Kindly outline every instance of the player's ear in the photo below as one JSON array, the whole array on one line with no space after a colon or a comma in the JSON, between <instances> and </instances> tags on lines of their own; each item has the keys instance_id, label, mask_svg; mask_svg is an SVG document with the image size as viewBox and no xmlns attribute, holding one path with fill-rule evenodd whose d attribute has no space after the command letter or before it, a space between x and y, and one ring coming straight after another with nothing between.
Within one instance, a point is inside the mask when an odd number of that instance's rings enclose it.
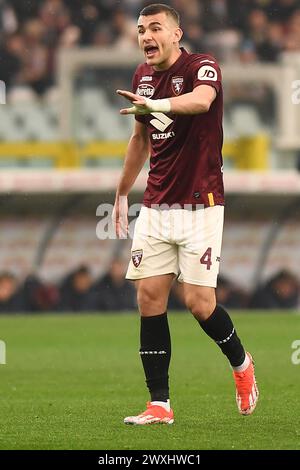
<instances>
[{"instance_id":1,"label":"player's ear","mask_svg":"<svg viewBox=\"0 0 300 470\"><path fill-rule=\"evenodd\" d=\"M182 32L181 27L180 29L179 27L175 29L174 34L175 38L175 42L178 42L179 43L183 35L183 30Z\"/></svg>"}]
</instances>

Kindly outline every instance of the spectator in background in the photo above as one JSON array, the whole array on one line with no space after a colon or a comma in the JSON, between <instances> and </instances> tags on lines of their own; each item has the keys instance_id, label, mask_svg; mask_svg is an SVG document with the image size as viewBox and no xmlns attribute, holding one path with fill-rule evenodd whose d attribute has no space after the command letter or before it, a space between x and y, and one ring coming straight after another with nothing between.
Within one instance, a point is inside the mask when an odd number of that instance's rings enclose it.
<instances>
[{"instance_id":1,"label":"spectator in background","mask_svg":"<svg viewBox=\"0 0 300 470\"><path fill-rule=\"evenodd\" d=\"M245 308L247 301L247 297L245 293L232 284L229 280L222 276L219 276L216 291L217 302L222 305L228 308L236 309Z\"/></svg>"},{"instance_id":2,"label":"spectator in background","mask_svg":"<svg viewBox=\"0 0 300 470\"><path fill-rule=\"evenodd\" d=\"M76 46L79 44L80 36L81 38L81 33L80 29L76 26L69 26L61 35L60 37L59 46L65 48L71 48Z\"/></svg>"},{"instance_id":3,"label":"spectator in background","mask_svg":"<svg viewBox=\"0 0 300 470\"><path fill-rule=\"evenodd\" d=\"M38 19L31 19L24 26L23 36L25 47L24 52L22 69L20 75L20 77L24 84L29 84L36 93L41 94L47 89L51 83L48 72L49 56L49 51L43 43L43 37L45 32L45 28L42 22Z\"/></svg>"},{"instance_id":4,"label":"spectator in background","mask_svg":"<svg viewBox=\"0 0 300 470\"><path fill-rule=\"evenodd\" d=\"M226 0L204 0L201 2L199 2L202 7L202 13L201 17L203 25L206 31L224 30L228 26L229 22L228 13L228 6Z\"/></svg>"},{"instance_id":5,"label":"spectator in background","mask_svg":"<svg viewBox=\"0 0 300 470\"><path fill-rule=\"evenodd\" d=\"M14 33L17 29L18 23L16 15L14 9L9 4L10 2L6 0L0 0L0 34L5 33Z\"/></svg>"},{"instance_id":6,"label":"spectator in background","mask_svg":"<svg viewBox=\"0 0 300 470\"><path fill-rule=\"evenodd\" d=\"M253 7L253 2L245 0L240 1L232 0L227 0L227 14L230 27L235 28L240 31L245 31L247 27L247 23L250 12Z\"/></svg>"},{"instance_id":7,"label":"spectator in background","mask_svg":"<svg viewBox=\"0 0 300 470\"><path fill-rule=\"evenodd\" d=\"M22 293L24 301L24 310L27 312L34 312L38 313L43 312L48 312L55 311L57 308L59 300L59 291L57 287L53 285L49 284L45 284L40 281L34 274L30 274L25 280L22 289Z\"/></svg>"},{"instance_id":8,"label":"spectator in background","mask_svg":"<svg viewBox=\"0 0 300 470\"><path fill-rule=\"evenodd\" d=\"M97 6L94 1L88 0L79 4L77 9L74 8L74 5L70 4L71 8L73 7L73 20L76 26L81 32L81 43L84 45L90 44L97 29L99 23L104 20L103 16L105 17L103 10L99 4ZM112 29L108 23L108 29Z\"/></svg>"},{"instance_id":9,"label":"spectator in background","mask_svg":"<svg viewBox=\"0 0 300 470\"><path fill-rule=\"evenodd\" d=\"M18 77L22 66L22 62L24 53L24 46L22 36L18 33L13 33L6 36L2 42L1 40L0 51L0 65L1 75L0 79L3 80L8 90L11 86L18 83Z\"/></svg>"},{"instance_id":10,"label":"spectator in background","mask_svg":"<svg viewBox=\"0 0 300 470\"><path fill-rule=\"evenodd\" d=\"M297 9L299 9L300 5L299 0L273 0L270 4L268 9L267 10L267 11L271 17L272 16L275 20L284 21L282 22L288 21L288 20Z\"/></svg>"},{"instance_id":11,"label":"spectator in background","mask_svg":"<svg viewBox=\"0 0 300 470\"><path fill-rule=\"evenodd\" d=\"M118 50L126 52L129 50L136 48L136 23L133 19L128 16L125 11L121 9L117 9L114 13L112 20L111 25L115 39L113 44Z\"/></svg>"},{"instance_id":12,"label":"spectator in background","mask_svg":"<svg viewBox=\"0 0 300 470\"><path fill-rule=\"evenodd\" d=\"M38 15L38 21L40 21L44 28L43 43L52 48L57 46L60 36L66 29L67 27L71 25L71 15L69 10L64 4L63 0L47 0L41 3Z\"/></svg>"},{"instance_id":13,"label":"spectator in background","mask_svg":"<svg viewBox=\"0 0 300 470\"><path fill-rule=\"evenodd\" d=\"M103 311L120 311L136 309L135 294L135 290L131 282L125 279L125 275L126 267L125 263L122 259L118 258L112 261L109 271L96 286L99 298L98 310Z\"/></svg>"},{"instance_id":14,"label":"spectator in background","mask_svg":"<svg viewBox=\"0 0 300 470\"><path fill-rule=\"evenodd\" d=\"M186 306L185 305L182 284L177 281L175 281L172 286L171 289L168 301L168 309L173 310L186 310Z\"/></svg>"},{"instance_id":15,"label":"spectator in background","mask_svg":"<svg viewBox=\"0 0 300 470\"><path fill-rule=\"evenodd\" d=\"M284 43L284 30L283 25L279 22L270 22L268 28L268 36L265 51L268 51L265 55L267 61L274 61L278 60L279 56L283 49ZM265 57L261 57L263 61Z\"/></svg>"},{"instance_id":16,"label":"spectator in background","mask_svg":"<svg viewBox=\"0 0 300 470\"><path fill-rule=\"evenodd\" d=\"M16 16L19 25L21 24L20 23L25 21L29 18L36 16L39 7L41 3L41 0L19 1L21 0L6 0L6 4L8 1Z\"/></svg>"},{"instance_id":17,"label":"spectator in background","mask_svg":"<svg viewBox=\"0 0 300 470\"><path fill-rule=\"evenodd\" d=\"M102 47L109 47L112 43L113 39L113 35L111 29L108 25L104 23L100 23L94 33L92 39L92 44L93 46Z\"/></svg>"},{"instance_id":18,"label":"spectator in background","mask_svg":"<svg viewBox=\"0 0 300 470\"><path fill-rule=\"evenodd\" d=\"M288 309L297 308L299 299L299 283L296 277L290 272L286 270L282 270L255 291L248 307L255 309Z\"/></svg>"},{"instance_id":19,"label":"spectator in background","mask_svg":"<svg viewBox=\"0 0 300 470\"><path fill-rule=\"evenodd\" d=\"M18 0L0 0L0 37L1 41L0 66L3 72L0 78L9 84L29 85L39 95L43 94L55 80L56 58L59 47L68 47L93 45L107 47L113 46L126 53L129 49L135 48L136 16L139 10L149 2L145 0L88 0L39 0L22 1ZM169 0L168 3L180 12L185 35L184 40L186 48L192 52L200 49L213 55L224 62L240 61L245 64L260 61L276 61L282 51L300 51L300 0L294 0L189 0ZM22 55L16 54L17 38L21 39ZM16 34L12 45L10 40ZM21 60L21 70L19 70L19 60Z\"/></svg>"},{"instance_id":20,"label":"spectator in background","mask_svg":"<svg viewBox=\"0 0 300 470\"><path fill-rule=\"evenodd\" d=\"M12 274L8 272L2 272L0 275L0 313L10 313L23 312L25 309L24 304L24 300L21 292L18 288L16 277Z\"/></svg>"},{"instance_id":21,"label":"spectator in background","mask_svg":"<svg viewBox=\"0 0 300 470\"><path fill-rule=\"evenodd\" d=\"M192 20L188 22L187 22L185 30L185 40L187 40L187 47L190 47L192 51L193 50L204 50L205 48L205 44L204 40L205 36L204 31L200 24L197 20Z\"/></svg>"},{"instance_id":22,"label":"spectator in background","mask_svg":"<svg viewBox=\"0 0 300 470\"><path fill-rule=\"evenodd\" d=\"M83 265L67 276L67 277L62 284L60 290L60 301L58 306L58 310L74 312L97 311L97 295L93 287L93 281L90 270L87 266Z\"/></svg>"},{"instance_id":23,"label":"spectator in background","mask_svg":"<svg viewBox=\"0 0 300 470\"><path fill-rule=\"evenodd\" d=\"M285 46L285 50L290 51L299 51L300 49L300 10L296 12L295 12L291 18L290 19L287 25L287 33L284 44Z\"/></svg>"},{"instance_id":24,"label":"spectator in background","mask_svg":"<svg viewBox=\"0 0 300 470\"><path fill-rule=\"evenodd\" d=\"M246 42L250 42L254 50L258 60L269 62L272 61L276 61L283 47L283 43L284 39L283 34L283 29L281 24L276 22L271 22L266 13L260 9L255 9L250 13L248 21L248 30Z\"/></svg>"}]
</instances>

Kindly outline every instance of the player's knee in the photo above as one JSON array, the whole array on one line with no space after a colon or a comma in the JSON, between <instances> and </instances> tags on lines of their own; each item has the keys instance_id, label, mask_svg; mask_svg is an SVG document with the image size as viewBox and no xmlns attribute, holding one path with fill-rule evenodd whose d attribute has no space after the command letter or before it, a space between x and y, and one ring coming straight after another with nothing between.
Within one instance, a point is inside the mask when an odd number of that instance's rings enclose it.
<instances>
[{"instance_id":1,"label":"player's knee","mask_svg":"<svg viewBox=\"0 0 300 470\"><path fill-rule=\"evenodd\" d=\"M215 299L211 296L207 296L196 294L189 294L185 299L187 307L195 318L200 321L204 321L211 315L215 308L216 304Z\"/></svg>"},{"instance_id":2,"label":"player's knee","mask_svg":"<svg viewBox=\"0 0 300 470\"><path fill-rule=\"evenodd\" d=\"M139 308L141 315L156 315L162 313L166 310L166 301L160 296L154 290L151 286L144 285L140 285L137 292L137 300Z\"/></svg>"}]
</instances>

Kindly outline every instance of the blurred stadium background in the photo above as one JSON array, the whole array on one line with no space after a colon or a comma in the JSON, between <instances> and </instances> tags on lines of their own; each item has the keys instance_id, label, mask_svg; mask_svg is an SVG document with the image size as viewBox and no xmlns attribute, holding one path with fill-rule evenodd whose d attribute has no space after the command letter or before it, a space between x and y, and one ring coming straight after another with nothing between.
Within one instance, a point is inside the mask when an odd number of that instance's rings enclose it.
<instances>
[{"instance_id":1,"label":"blurred stadium background","mask_svg":"<svg viewBox=\"0 0 300 470\"><path fill-rule=\"evenodd\" d=\"M0 308L1 312L73 310L126 310L135 307L133 286L123 281L131 241L99 240L95 234L100 217L95 214L99 203L112 203L126 145L132 126L132 117L121 117L118 112L124 101L115 94L116 88L130 88L132 72L141 58L136 41L136 17L141 8L152 2L139 0L32 0L28 1L0 0L0 79L6 84L6 104L0 104L0 255L1 263L0 286ZM180 12L184 34L183 44L188 50L210 52L222 63L225 93L224 127L225 131L224 157L227 209L218 297L220 302L231 308L299 308L300 223L300 0L188 0L167 1ZM146 167L134 187L130 202L140 202L147 175ZM182 309L180 289L175 284L170 306Z\"/></svg>"}]
</instances>

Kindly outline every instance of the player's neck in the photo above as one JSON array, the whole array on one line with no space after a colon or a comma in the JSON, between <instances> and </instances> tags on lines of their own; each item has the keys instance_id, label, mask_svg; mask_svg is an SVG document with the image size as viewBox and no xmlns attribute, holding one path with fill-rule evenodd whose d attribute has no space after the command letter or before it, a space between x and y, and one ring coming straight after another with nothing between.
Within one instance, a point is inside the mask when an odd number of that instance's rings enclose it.
<instances>
[{"instance_id":1,"label":"player's neck","mask_svg":"<svg viewBox=\"0 0 300 470\"><path fill-rule=\"evenodd\" d=\"M182 50L180 49L177 50L164 62L163 63L158 65L154 65L153 68L156 71L163 71L167 70L171 67L172 67L174 63L178 60L182 53Z\"/></svg>"}]
</instances>

